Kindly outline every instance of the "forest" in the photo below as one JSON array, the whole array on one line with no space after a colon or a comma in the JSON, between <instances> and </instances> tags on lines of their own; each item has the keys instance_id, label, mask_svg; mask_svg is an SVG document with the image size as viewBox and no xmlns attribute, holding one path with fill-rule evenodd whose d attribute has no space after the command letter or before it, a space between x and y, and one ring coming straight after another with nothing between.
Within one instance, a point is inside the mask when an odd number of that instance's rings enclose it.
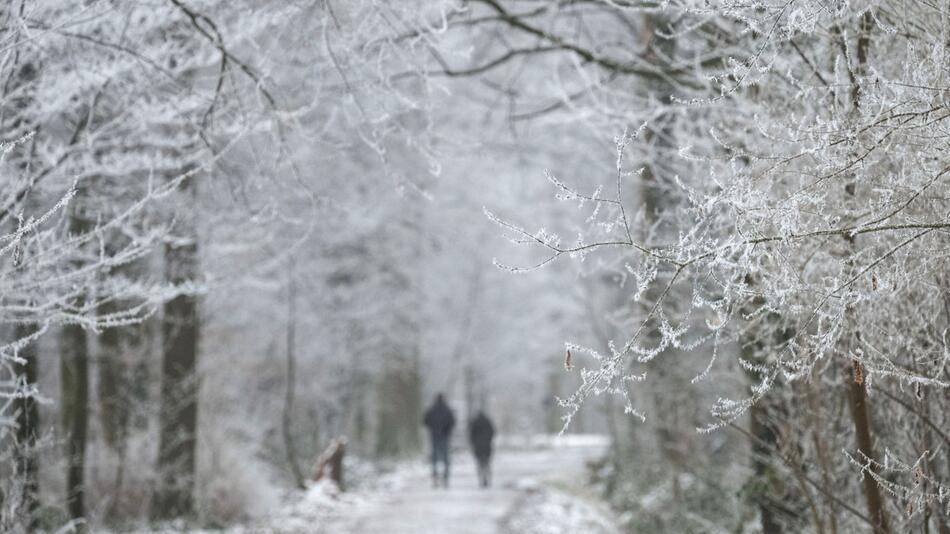
<instances>
[{"instance_id":1,"label":"forest","mask_svg":"<svg viewBox=\"0 0 950 534\"><path fill-rule=\"evenodd\" d=\"M0 7L0 532L183 532L381 534L737 533L950 533L950 3L926 0L9 0ZM437 446L428 407L438 393L451 409L452 485L430 489L427 465ZM482 412L495 427L494 486L476 490L468 429Z\"/></svg>"}]
</instances>

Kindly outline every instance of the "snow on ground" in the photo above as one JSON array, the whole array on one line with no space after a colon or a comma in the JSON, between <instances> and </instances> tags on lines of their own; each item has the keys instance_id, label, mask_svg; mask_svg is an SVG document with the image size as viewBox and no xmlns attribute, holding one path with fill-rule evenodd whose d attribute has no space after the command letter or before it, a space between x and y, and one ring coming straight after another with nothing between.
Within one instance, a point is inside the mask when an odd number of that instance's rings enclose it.
<instances>
[{"instance_id":1,"label":"snow on ground","mask_svg":"<svg viewBox=\"0 0 950 534\"><path fill-rule=\"evenodd\" d=\"M495 485L489 489L480 489L477 484L474 463L466 451L457 451L451 485L448 490L432 488L427 466L417 465L398 491L382 492L370 497L354 516L335 525L325 532L336 534L554 534L583 532L593 534L614 534L613 521L606 508L580 496L586 479L586 462L604 452L603 440L560 439L521 449L502 448L496 455L494 466Z\"/></svg>"},{"instance_id":2,"label":"snow on ground","mask_svg":"<svg viewBox=\"0 0 950 534\"><path fill-rule=\"evenodd\" d=\"M432 489L428 468L422 461L406 465L382 479L373 491L361 494L337 493L329 486L312 487L302 498L268 523L242 532L282 534L312 533L342 534L562 534L582 532L588 534L616 534L615 521L608 510L585 492L586 462L604 453L604 440L597 438L538 439L517 449L505 447L497 451L494 463L495 482L492 488L482 489L477 486L474 463L466 450L456 451L453 457L454 465L449 489Z\"/></svg>"},{"instance_id":3,"label":"snow on ground","mask_svg":"<svg viewBox=\"0 0 950 534\"><path fill-rule=\"evenodd\" d=\"M540 487L529 492L514 506L510 516L503 521L501 531L506 533L533 534L594 533L603 534L618 532L614 518L603 504L588 500L579 495L549 487Z\"/></svg>"},{"instance_id":4,"label":"snow on ground","mask_svg":"<svg viewBox=\"0 0 950 534\"><path fill-rule=\"evenodd\" d=\"M598 436L532 437L501 440L493 464L494 486L486 489L478 488L474 463L467 449L454 451L450 489L433 489L428 465L422 461L407 463L375 481L370 490L340 493L332 483L317 484L304 492L295 492L289 495L285 506L271 517L252 525L229 528L227 534L610 534L617 534L616 521L605 505L596 500L587 486L586 463L605 453L606 441ZM171 528L162 532L182 532Z\"/></svg>"}]
</instances>

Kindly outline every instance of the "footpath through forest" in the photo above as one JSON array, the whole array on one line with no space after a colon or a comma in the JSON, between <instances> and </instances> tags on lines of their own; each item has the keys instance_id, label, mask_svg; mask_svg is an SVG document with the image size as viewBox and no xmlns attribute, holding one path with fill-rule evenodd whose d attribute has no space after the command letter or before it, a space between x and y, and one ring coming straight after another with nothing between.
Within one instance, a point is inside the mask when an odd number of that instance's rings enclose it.
<instances>
[{"instance_id":1,"label":"footpath through forest","mask_svg":"<svg viewBox=\"0 0 950 534\"><path fill-rule=\"evenodd\" d=\"M351 534L560 534L583 532L591 534L617 534L613 516L588 485L587 462L605 453L605 441L595 436L570 436L565 439L546 439L543 444L529 447L503 447L495 454L493 487L484 490L478 487L474 464L467 450L455 451L450 489L433 488L427 466L420 461L399 469L372 491L331 495L324 486L312 488L281 517L275 518L269 525L256 527L253 532Z\"/></svg>"}]
</instances>

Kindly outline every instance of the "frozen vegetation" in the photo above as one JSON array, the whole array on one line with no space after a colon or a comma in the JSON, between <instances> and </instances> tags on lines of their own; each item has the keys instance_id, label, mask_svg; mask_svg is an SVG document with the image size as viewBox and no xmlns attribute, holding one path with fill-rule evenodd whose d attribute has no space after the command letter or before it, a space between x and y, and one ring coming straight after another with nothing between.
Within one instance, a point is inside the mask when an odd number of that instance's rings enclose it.
<instances>
[{"instance_id":1,"label":"frozen vegetation","mask_svg":"<svg viewBox=\"0 0 950 534\"><path fill-rule=\"evenodd\" d=\"M0 7L0 532L288 531L368 532L901 533L950 532L950 6L930 0L10 0ZM430 455L456 466L447 490L434 490L427 464Z\"/></svg>"},{"instance_id":2,"label":"frozen vegetation","mask_svg":"<svg viewBox=\"0 0 950 534\"><path fill-rule=\"evenodd\" d=\"M617 534L616 520L605 504L592 493L587 462L598 458L606 452L604 436L580 436L582 440L553 440L539 436L527 447L500 449L496 465L498 475L493 489L478 488L473 461L466 456L458 464L449 489L432 488L427 467L416 461L398 463L381 473L368 474L361 487L345 492L329 481L313 483L304 491L290 494L280 508L250 524L228 528L226 534L268 533L273 534L317 533L340 534L435 534L450 532L464 534L565 534L581 532L593 534ZM151 534L178 531L173 526L165 530L151 530ZM196 529L196 534L213 531Z\"/></svg>"}]
</instances>

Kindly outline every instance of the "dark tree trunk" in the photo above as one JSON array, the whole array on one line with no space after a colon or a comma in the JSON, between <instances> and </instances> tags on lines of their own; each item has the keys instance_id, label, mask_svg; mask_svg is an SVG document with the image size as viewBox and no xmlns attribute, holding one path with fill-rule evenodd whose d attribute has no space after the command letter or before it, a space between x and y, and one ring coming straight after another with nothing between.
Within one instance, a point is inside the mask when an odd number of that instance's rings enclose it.
<instances>
[{"instance_id":1,"label":"dark tree trunk","mask_svg":"<svg viewBox=\"0 0 950 534\"><path fill-rule=\"evenodd\" d=\"M754 474L749 482L752 489L752 500L758 509L761 528L764 534L780 534L786 530L787 523L798 519L793 506L781 506L792 496L787 489L781 489L777 482L781 478L776 468L782 463L779 438L774 421L783 421L782 404L763 397L749 408L749 430L752 466ZM784 326L784 319L780 314L772 313L760 324L749 324L739 338L740 349L742 358L757 365L766 365L768 353L781 349L793 334ZM744 372L751 385L761 380L761 374L746 368ZM751 314L765 302L756 297L745 310L743 314ZM751 287L755 287L757 280L747 274L744 281ZM821 525L813 526L821 532Z\"/></svg>"},{"instance_id":2,"label":"dark tree trunk","mask_svg":"<svg viewBox=\"0 0 950 534\"><path fill-rule=\"evenodd\" d=\"M31 531L36 528L36 513L39 506L39 497L37 444L39 432L39 412L36 400L31 397L20 396L14 399L14 410L16 414L16 435L17 443L14 462L18 478L22 481L21 492L19 496L20 506L16 515L21 519L17 521ZM35 342L18 351L23 363L15 363L15 373L25 381L27 387L32 387L38 382L38 368ZM35 326L16 325L14 332L14 339L22 339L35 333Z\"/></svg>"},{"instance_id":3,"label":"dark tree trunk","mask_svg":"<svg viewBox=\"0 0 950 534\"><path fill-rule=\"evenodd\" d=\"M864 380L864 371L860 363L855 360L852 366L852 373L844 373L849 383L849 401L858 451L865 457L858 460L874 459L871 434L869 409ZM871 12L868 11L861 17L856 48L856 64L853 71L849 68L849 76L852 83L851 99L854 113L859 110L861 103L860 99L861 81L859 77L866 74L871 32L874 26ZM874 525L874 533L879 534L887 534L889 530L884 503L878 484L871 475L866 472L862 474L865 498L869 516ZM845 192L854 198L857 184L853 181L845 185ZM853 254L855 236L846 236L851 254ZM860 332L854 332L854 339L860 339ZM847 261L848 266L854 268L850 257ZM846 310L845 314L852 315L853 310ZM844 354L850 354L850 350L846 350ZM873 464L870 469L874 470Z\"/></svg>"},{"instance_id":4,"label":"dark tree trunk","mask_svg":"<svg viewBox=\"0 0 950 534\"><path fill-rule=\"evenodd\" d=\"M62 344L61 376L63 397L62 401L63 421L67 437L66 448L67 473L66 488L66 500L69 516L73 519L85 518L84 501L84 478L88 413L88 355L87 336L85 330L79 325L72 324L64 326L61 334Z\"/></svg>"},{"instance_id":5,"label":"dark tree trunk","mask_svg":"<svg viewBox=\"0 0 950 534\"><path fill-rule=\"evenodd\" d=\"M301 489L305 488L303 472L299 464L293 437L293 423L292 419L295 393L294 389L296 361L295 352L296 322L296 288L293 258L288 259L287 286L287 301L288 307L287 314L286 341L286 368L287 372L285 396L282 417L282 431L287 459L297 487Z\"/></svg>"},{"instance_id":6,"label":"dark tree trunk","mask_svg":"<svg viewBox=\"0 0 950 534\"><path fill-rule=\"evenodd\" d=\"M107 446L118 452L123 448L128 431L130 412L129 360L122 354L131 346L138 346L137 340L139 325L123 326L105 329L98 338L100 350L98 361L98 374L97 391L99 403L99 418L103 436ZM117 312L122 308L111 301L100 307L100 315L106 315Z\"/></svg>"},{"instance_id":7,"label":"dark tree trunk","mask_svg":"<svg viewBox=\"0 0 950 534\"><path fill-rule=\"evenodd\" d=\"M84 485L86 446L89 410L89 361L87 333L80 324L66 324L61 330L61 379L63 424L66 435L66 502L69 515L71 519L77 520L85 517L84 500ZM74 235L84 234L91 226L82 218L84 192L81 188L73 205L70 221L70 233ZM74 307L79 308L84 305L85 295L79 295L72 302ZM78 260L73 266L79 269L82 265Z\"/></svg>"},{"instance_id":8,"label":"dark tree trunk","mask_svg":"<svg viewBox=\"0 0 950 534\"><path fill-rule=\"evenodd\" d=\"M767 422L768 409L761 400L750 408L750 434L756 438L751 443L753 469L760 489L756 492L755 499L759 509L761 527L764 534L780 534L783 529L773 505L772 499L779 497L772 494L772 485L769 481L774 477L773 470L773 450L777 445L777 437L773 429Z\"/></svg>"},{"instance_id":9,"label":"dark tree trunk","mask_svg":"<svg viewBox=\"0 0 950 534\"><path fill-rule=\"evenodd\" d=\"M131 362L141 363L141 353L146 337L146 326L142 324L106 328L98 337L99 343L97 392L99 407L99 420L103 439L119 458L112 489L113 497L105 514L109 517L115 517L122 503L125 465L133 406L132 381ZM110 301L100 306L100 315L107 315L123 310L122 305L114 301Z\"/></svg>"},{"instance_id":10,"label":"dark tree trunk","mask_svg":"<svg viewBox=\"0 0 950 534\"><path fill-rule=\"evenodd\" d=\"M17 525L26 527L27 531L35 531L37 524L37 512L39 507L38 456L38 437L40 433L40 422L38 405L34 397L21 395L13 399L13 407L16 419L16 440L13 462L16 476L20 483L10 485L20 494L12 500L16 503L16 508L11 510ZM21 127L23 132L38 132L39 126L32 123L28 111L33 104L33 90L30 86L40 71L39 65L21 58L20 47L14 47L5 69L9 74L2 87L2 98L5 103L0 109L0 121L8 135ZM35 340L17 351L20 361L13 361L13 369L16 379L25 381L23 386L28 389L35 388L39 377ZM14 194L16 200L0 218L0 223L5 224L14 209L24 209L33 184L25 184ZM22 1L15 8L12 2L7 2L8 8L2 12L5 24L8 28L19 23L13 17L23 18L26 12L27 1ZM17 323L13 330L14 340L22 340L38 332L35 324ZM13 254L13 268L19 270L23 269L23 248L17 247ZM24 175L29 175L28 164L25 160L17 166ZM0 495L0 504L7 510L9 505L5 495ZM11 154L7 154L4 159L10 158ZM19 12L14 15L14 8ZM5 510L0 517L5 517Z\"/></svg>"},{"instance_id":11,"label":"dark tree trunk","mask_svg":"<svg viewBox=\"0 0 950 534\"><path fill-rule=\"evenodd\" d=\"M866 391L863 376L863 370L858 362L854 362L851 373L844 373L849 383L849 397L857 447L859 452L863 457L858 457L859 461L876 458L873 451ZM883 500L877 483L869 473L862 473L865 498L869 516L874 525L874 534L886 534L890 532ZM876 471L872 465L869 469Z\"/></svg>"},{"instance_id":12,"label":"dark tree trunk","mask_svg":"<svg viewBox=\"0 0 950 534\"><path fill-rule=\"evenodd\" d=\"M196 438L198 407L198 379L196 366L199 335L198 298L191 294L181 294L164 304L162 328L163 350L161 394L159 420L158 486L153 497L151 513L153 519L165 519L192 515L194 509L193 490L195 480ZM165 248L166 280L178 286L196 279L198 244L193 234L185 243L171 243Z\"/></svg>"},{"instance_id":13,"label":"dark tree trunk","mask_svg":"<svg viewBox=\"0 0 950 534\"><path fill-rule=\"evenodd\" d=\"M648 245L675 236L675 216L682 202L675 180L678 170L670 154L675 151L675 126L678 119L675 113L664 110L659 112L642 136L644 162L639 191L644 220L640 240ZM672 500L679 506L681 499L681 476L689 459L693 432L689 422L693 407L686 397L670 396L669 390L679 391L684 385L683 378L669 365L657 358L646 364L645 371L655 377L655 383L662 386L649 388L649 410L665 415L650 422L655 431L656 446L666 464L672 490ZM675 37L670 37L670 19L662 13L644 14L642 32L637 38L643 47L643 59L661 71L670 68L677 55L678 45ZM660 108L668 105L677 89L666 76L655 77L647 76L641 82L649 97ZM662 299L663 287L659 282L672 272L669 266L662 266L656 282L647 289L643 301L652 305ZM661 343L660 321L655 315L648 324L647 345L656 346ZM641 432L640 423L630 419L630 436ZM669 347L665 353L667 359L675 349ZM668 307L662 306L660 311L670 311ZM669 299L664 303L671 304L674 299ZM645 314L649 308L642 308Z\"/></svg>"}]
</instances>

